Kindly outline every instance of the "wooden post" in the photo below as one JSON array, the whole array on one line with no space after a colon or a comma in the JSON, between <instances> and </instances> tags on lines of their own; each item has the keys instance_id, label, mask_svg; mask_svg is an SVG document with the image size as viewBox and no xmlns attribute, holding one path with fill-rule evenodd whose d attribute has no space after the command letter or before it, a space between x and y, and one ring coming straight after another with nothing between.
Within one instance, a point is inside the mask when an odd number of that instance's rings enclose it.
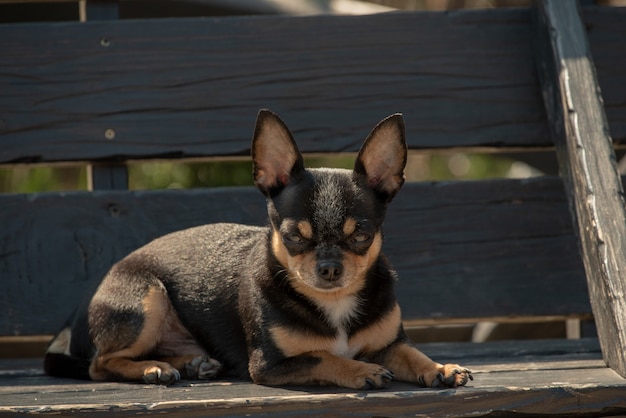
<instances>
[{"instance_id":1,"label":"wooden post","mask_svg":"<svg viewBox=\"0 0 626 418\"><path fill-rule=\"evenodd\" d=\"M95 164L93 163L88 166L88 184L90 190L128 190L128 169L125 163L119 163ZM106 20L114 20L119 18L119 2L116 0L90 0L83 3L84 8L81 12L81 20L85 21ZM114 141L116 136L115 131L111 126L100 133L106 140ZM108 47L108 38L101 39L101 47Z\"/></svg>"},{"instance_id":2,"label":"wooden post","mask_svg":"<svg viewBox=\"0 0 626 418\"><path fill-rule=\"evenodd\" d=\"M586 272L590 298L604 359L608 365L621 375L626 378L626 216L622 185L617 168L616 159L585 29L581 21L576 0L539 0L536 7L537 61L544 99L571 210L575 222Z\"/></svg>"}]
</instances>

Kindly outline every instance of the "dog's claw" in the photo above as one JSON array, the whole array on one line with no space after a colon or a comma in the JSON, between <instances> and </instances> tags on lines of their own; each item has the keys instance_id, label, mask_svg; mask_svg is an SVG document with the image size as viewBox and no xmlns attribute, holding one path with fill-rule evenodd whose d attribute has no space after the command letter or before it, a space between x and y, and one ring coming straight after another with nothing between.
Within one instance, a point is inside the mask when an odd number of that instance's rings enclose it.
<instances>
[{"instance_id":1,"label":"dog's claw","mask_svg":"<svg viewBox=\"0 0 626 418\"><path fill-rule=\"evenodd\" d=\"M431 383L431 387L435 388L448 387L457 387L464 386L469 381L474 379L472 373L469 369L456 365L447 365L436 374Z\"/></svg>"},{"instance_id":2,"label":"dog's claw","mask_svg":"<svg viewBox=\"0 0 626 418\"><path fill-rule=\"evenodd\" d=\"M372 390L376 388L374 381L368 378L368 379L365 380L366 382L365 386L362 388L365 390Z\"/></svg>"},{"instance_id":3,"label":"dog's claw","mask_svg":"<svg viewBox=\"0 0 626 418\"><path fill-rule=\"evenodd\" d=\"M171 370L164 370L160 367L155 366L146 370L142 378L143 381L148 384L154 384L169 385L181 379L181 376L178 370L171 368Z\"/></svg>"}]
</instances>

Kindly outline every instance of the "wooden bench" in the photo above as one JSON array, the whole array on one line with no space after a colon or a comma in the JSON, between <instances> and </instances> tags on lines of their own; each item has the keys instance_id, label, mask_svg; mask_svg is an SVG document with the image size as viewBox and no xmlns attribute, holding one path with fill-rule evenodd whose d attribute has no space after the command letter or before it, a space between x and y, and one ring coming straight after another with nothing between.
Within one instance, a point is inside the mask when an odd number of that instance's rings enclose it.
<instances>
[{"instance_id":1,"label":"wooden bench","mask_svg":"<svg viewBox=\"0 0 626 418\"><path fill-rule=\"evenodd\" d=\"M463 363L474 370L475 380L465 388L441 390L420 389L394 381L388 390L364 392L327 388L270 388L243 382L183 382L170 387L76 381L44 377L40 358L0 359L0 414L137 415L175 412L182 416L314 415L387 416L501 416L512 413L602 416L626 414L626 327L625 323L626 215L613 145L626 140L626 61L622 52L626 42L626 10L591 6L579 10L575 1L544 0L532 8L449 12L410 12L361 16L294 16L124 20L0 25L0 165L88 163L91 191L0 194L0 332L4 341L56 332L86 292L116 260L157 236L190 226L219 221L264 224L266 216L263 197L254 187L129 191L127 164L130 160L247 158L256 110L268 106L288 121L303 152L318 154L355 152L373 124L391 112L403 111L412 153L446 149L487 152L556 152L562 176L458 182L408 183L391 205L385 228L385 252L399 271L398 294L407 327L489 321L596 320L598 338L426 344L420 347L437 360ZM115 16L116 3L87 3L88 10L100 10L103 16Z\"/></svg>"}]
</instances>

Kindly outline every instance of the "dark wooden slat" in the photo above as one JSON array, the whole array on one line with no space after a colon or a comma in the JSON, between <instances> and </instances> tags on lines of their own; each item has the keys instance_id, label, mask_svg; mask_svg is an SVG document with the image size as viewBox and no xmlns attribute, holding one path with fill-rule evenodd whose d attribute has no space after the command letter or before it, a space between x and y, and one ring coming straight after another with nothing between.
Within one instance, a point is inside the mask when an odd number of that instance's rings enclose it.
<instances>
[{"instance_id":1,"label":"dark wooden slat","mask_svg":"<svg viewBox=\"0 0 626 418\"><path fill-rule=\"evenodd\" d=\"M588 283L590 296L605 360L614 370L626 377L626 298L626 284L623 275L626 270L626 216L623 187L616 166L616 159L612 144L586 36L574 1L546 1L538 2L538 26L540 54L538 58L539 70L542 76L544 96L571 209L575 216Z\"/></svg>"},{"instance_id":2,"label":"dark wooden slat","mask_svg":"<svg viewBox=\"0 0 626 418\"><path fill-rule=\"evenodd\" d=\"M385 227L385 252L399 271L398 294L405 318L455 318L524 315L559 315L590 313L582 267L570 221L561 182L554 177L537 180L434 184L408 184L392 204ZM2 218L14 220L0 230L0 275L3 285L0 303L6 309L0 313L0 335L53 333L64 321L90 286L101 278L113 262L152 239L168 232L204 223L223 221L263 224L266 218L265 200L255 188L138 192L108 192L24 195L0 195Z\"/></svg>"},{"instance_id":3,"label":"dark wooden slat","mask_svg":"<svg viewBox=\"0 0 626 418\"><path fill-rule=\"evenodd\" d=\"M0 25L0 48L4 55L0 69L0 162L78 160L162 156L247 155L256 112L262 107L272 108L287 121L304 151L356 151L375 123L390 113L401 111L405 115L411 148L480 145L551 146L532 59L528 10L508 10L445 13L396 13L365 16L253 17L8 25Z\"/></svg>"},{"instance_id":4,"label":"dark wooden slat","mask_svg":"<svg viewBox=\"0 0 626 418\"><path fill-rule=\"evenodd\" d=\"M306 416L343 416L360 417L383 416L481 416L492 413L495 417L526 413L559 414L554 416L617 416L626 413L626 400L623 395L626 381L611 370L598 364L601 356L595 340L576 341L536 341L511 344L447 344L425 345L422 350L443 362L448 353L467 353L462 362L475 369L475 380L464 388L443 390L419 389L412 385L395 382L386 390L366 391L311 387L270 388L243 382L182 382L170 387L153 387L136 384L85 382L41 376L41 364L30 364L34 369L11 370L11 362L0 363L0 414L34 412L41 414L73 416L88 412L96 416L109 415L113 412L118 416L152 415L170 413L183 417L204 416L262 416L283 417ZM485 356L483 352L498 354ZM511 367L517 360L519 367Z\"/></svg>"}]
</instances>

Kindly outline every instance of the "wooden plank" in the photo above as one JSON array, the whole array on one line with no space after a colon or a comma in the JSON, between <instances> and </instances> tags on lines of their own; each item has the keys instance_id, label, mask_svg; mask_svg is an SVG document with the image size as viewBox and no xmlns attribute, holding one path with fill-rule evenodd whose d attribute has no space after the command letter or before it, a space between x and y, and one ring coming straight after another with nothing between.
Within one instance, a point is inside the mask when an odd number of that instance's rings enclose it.
<instances>
[{"instance_id":1,"label":"wooden plank","mask_svg":"<svg viewBox=\"0 0 626 418\"><path fill-rule=\"evenodd\" d=\"M399 272L398 294L405 318L429 318L433 319L522 315L578 315L590 312L583 271L570 221L566 215L567 206L561 182L556 177L531 180L509 180L436 184L408 183L391 205L385 228L385 252ZM0 275L5 288L0 294L0 334L13 335L55 332L91 285L101 278L113 262L152 239L172 231L200 224L222 221L264 224L267 216L263 197L255 188L137 192L109 192L15 195L0 195L0 204L3 219L12 219L0 231Z\"/></svg>"},{"instance_id":2,"label":"wooden plank","mask_svg":"<svg viewBox=\"0 0 626 418\"><path fill-rule=\"evenodd\" d=\"M551 124L571 209L576 220L592 306L605 359L608 365L622 375L626 376L626 284L622 274L626 269L626 216L623 187L617 169L615 156L585 32L574 1L546 1L538 2L538 25L540 53L538 57L539 71L542 76L544 97Z\"/></svg>"},{"instance_id":3,"label":"wooden plank","mask_svg":"<svg viewBox=\"0 0 626 418\"><path fill-rule=\"evenodd\" d=\"M462 11L447 13L394 13L363 16L251 17L132 20L77 23L0 25L0 46L4 59L0 65L0 162L80 160L221 155L247 155L257 109L268 106L280 114L293 130L303 152L356 151L375 123L390 113L404 111L411 148L482 145L551 146L532 60L529 10L505 9L494 11Z\"/></svg>"},{"instance_id":4,"label":"wooden plank","mask_svg":"<svg viewBox=\"0 0 626 418\"><path fill-rule=\"evenodd\" d=\"M300 387L266 387L236 381L194 382L184 381L170 387L155 387L138 384L100 383L50 378L41 375L41 363L20 363L19 369L11 368L12 362L0 362L0 413L26 413L76 415L87 412L93 415L115 414L121 416L175 413L179 416L294 416L328 415L337 416L408 416L425 415L448 416L480 416L484 414L527 413L556 414L560 415L611 413L618 415L626 413L626 399L623 395L626 382L610 369L598 364L601 356L596 340L569 341L561 340L487 344L434 344L421 347L425 352L441 361L450 353L456 353L468 366L482 368L466 388L439 390L421 389L395 381L388 389L364 392L334 388ZM574 360L564 360L564 353L573 353L567 358L576 359L576 354L592 360L580 360L577 367L572 367Z\"/></svg>"}]
</instances>

